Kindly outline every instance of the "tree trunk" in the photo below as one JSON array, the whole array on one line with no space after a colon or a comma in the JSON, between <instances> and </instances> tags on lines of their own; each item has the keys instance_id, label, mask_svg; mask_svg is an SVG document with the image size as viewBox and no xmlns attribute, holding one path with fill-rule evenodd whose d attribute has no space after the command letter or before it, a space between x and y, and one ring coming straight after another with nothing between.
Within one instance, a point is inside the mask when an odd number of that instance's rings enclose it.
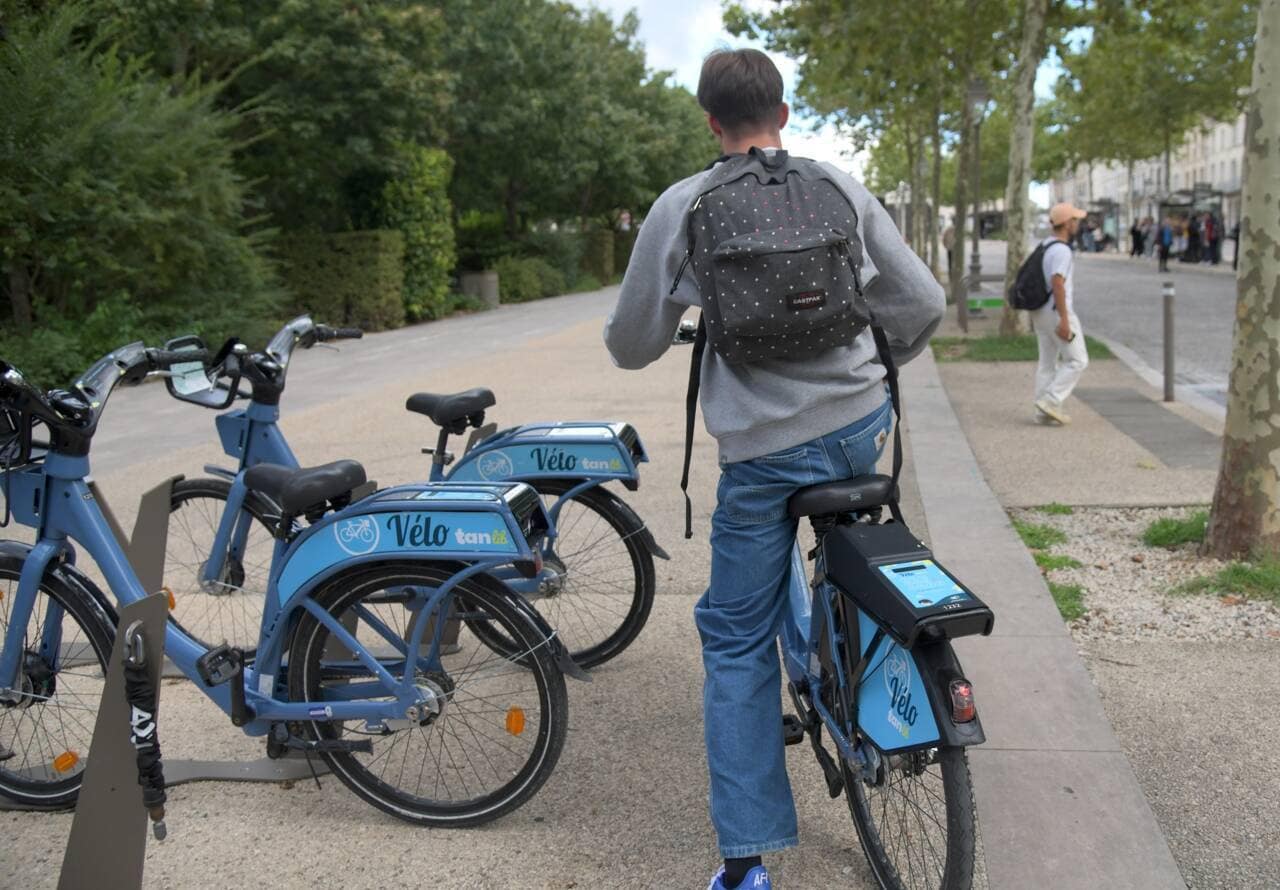
<instances>
[{"instance_id":1,"label":"tree trunk","mask_svg":"<svg viewBox=\"0 0 1280 890\"><path fill-rule=\"evenodd\" d=\"M1013 76L1012 124L1005 201L1007 248L1004 288L1006 293L1010 290L1026 253L1029 195L1034 133L1034 86L1036 73L1044 54L1048 0L1025 0L1019 53ZM1005 302L1000 327L1001 335L1016 335L1023 331L1022 314Z\"/></svg>"},{"instance_id":2,"label":"tree trunk","mask_svg":"<svg viewBox=\"0 0 1280 890\"><path fill-rule=\"evenodd\" d=\"M966 224L968 213L968 194L969 176L965 173L970 167L973 135L972 110L968 102L963 102L959 131L961 136L957 150L957 173L955 187L955 200L954 241L949 272L951 296L956 305L962 329L967 332L967 300L968 296L965 278L966 246Z\"/></svg>"},{"instance_id":3,"label":"tree trunk","mask_svg":"<svg viewBox=\"0 0 1280 890\"><path fill-rule=\"evenodd\" d=\"M930 194L931 211L930 222L930 237L933 260L930 267L937 277L941 266L942 250L938 217L940 213L942 184L942 165L941 108L934 108L931 137L932 155L932 180Z\"/></svg>"},{"instance_id":4,"label":"tree trunk","mask_svg":"<svg viewBox=\"0 0 1280 890\"><path fill-rule=\"evenodd\" d=\"M931 226L930 221L931 215L926 186L926 174L927 168L925 131L921 130L916 133L916 167L913 178L919 191L920 199L915 203L919 214L916 227L918 248L918 255L932 268L935 259L932 250Z\"/></svg>"},{"instance_id":5,"label":"tree trunk","mask_svg":"<svg viewBox=\"0 0 1280 890\"><path fill-rule=\"evenodd\" d=\"M29 334L34 326L31 295L32 285L30 274L21 256L11 259L8 278L8 294L15 326L17 331L22 334Z\"/></svg>"},{"instance_id":6,"label":"tree trunk","mask_svg":"<svg viewBox=\"0 0 1280 890\"><path fill-rule=\"evenodd\" d=\"M1280 207L1274 193L1280 174L1280 78L1280 0L1265 0L1260 4L1247 121L1240 244L1242 249L1238 272L1236 322L1223 452L1206 539L1205 551L1219 558L1280 553L1280 396Z\"/></svg>"},{"instance_id":7,"label":"tree trunk","mask_svg":"<svg viewBox=\"0 0 1280 890\"><path fill-rule=\"evenodd\" d=\"M916 234L918 227L918 192L915 136L911 128L907 127L905 135L905 144L907 156L908 176L908 182L910 193L908 208L908 221L903 235L912 248L919 254L920 246Z\"/></svg>"}]
</instances>

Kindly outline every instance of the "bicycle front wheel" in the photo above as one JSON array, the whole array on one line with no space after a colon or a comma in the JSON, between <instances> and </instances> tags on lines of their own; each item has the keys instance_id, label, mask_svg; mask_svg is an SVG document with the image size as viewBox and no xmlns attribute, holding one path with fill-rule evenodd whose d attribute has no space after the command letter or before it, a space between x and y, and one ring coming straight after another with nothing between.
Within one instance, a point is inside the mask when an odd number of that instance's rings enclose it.
<instances>
[{"instance_id":1,"label":"bicycle front wheel","mask_svg":"<svg viewBox=\"0 0 1280 890\"><path fill-rule=\"evenodd\" d=\"M363 720L309 722L309 731L315 739L370 740L372 753L322 752L331 769L356 795L404 821L439 827L467 827L490 821L516 808L532 796L550 776L562 749L567 729L567 697L564 678L545 639L507 600L513 593L487 576L476 576L455 588L448 618L462 621L458 645L444 648L437 669L416 671L416 685L430 692L435 702L421 718L391 726L372 726ZM440 566L384 565L333 580L315 595L317 602L351 631L355 638L397 678L403 673L404 652L398 641L405 639L431 592L451 576ZM305 612L294 634L289 659L290 699L318 703L342 696L341 687L353 683L377 683L366 667L351 657L314 616ZM510 657L499 654L466 629L477 625L492 627L519 647Z\"/></svg>"},{"instance_id":2,"label":"bicycle front wheel","mask_svg":"<svg viewBox=\"0 0 1280 890\"><path fill-rule=\"evenodd\" d=\"M13 608L23 561L0 559L0 641L14 622L25 624L18 680L13 688L0 689L0 795L40 809L72 806L79 792L103 693L114 632L99 604L47 574L41 583L30 615L13 615Z\"/></svg>"}]
</instances>

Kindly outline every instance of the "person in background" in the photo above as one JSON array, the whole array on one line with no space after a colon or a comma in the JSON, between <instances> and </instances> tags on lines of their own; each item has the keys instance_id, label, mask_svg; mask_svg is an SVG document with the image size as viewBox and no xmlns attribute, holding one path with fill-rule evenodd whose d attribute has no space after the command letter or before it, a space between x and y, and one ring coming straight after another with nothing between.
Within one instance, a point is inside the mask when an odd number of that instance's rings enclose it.
<instances>
[{"instance_id":1,"label":"person in background","mask_svg":"<svg viewBox=\"0 0 1280 890\"><path fill-rule=\"evenodd\" d=\"M1238 270L1238 261L1240 249L1240 242L1239 238L1240 226L1238 220L1233 226L1229 236L1233 243L1233 270Z\"/></svg>"},{"instance_id":2,"label":"person in background","mask_svg":"<svg viewBox=\"0 0 1280 890\"><path fill-rule=\"evenodd\" d=\"M1035 376L1035 393L1033 402L1038 423L1065 425L1071 420L1062 408L1088 365L1088 357L1081 325L1073 309L1073 257L1070 244L1086 212L1066 203L1059 203L1049 211L1053 234L1042 242L1047 247L1042 255L1043 273L1046 287L1053 296L1044 306L1030 313L1033 327L1038 339L1039 362Z\"/></svg>"},{"instance_id":3,"label":"person in background","mask_svg":"<svg viewBox=\"0 0 1280 890\"><path fill-rule=\"evenodd\" d=\"M1162 220L1158 231L1157 246L1159 265L1158 272L1169 272L1168 261L1174 241L1174 230L1172 220L1167 216Z\"/></svg>"},{"instance_id":4,"label":"person in background","mask_svg":"<svg viewBox=\"0 0 1280 890\"><path fill-rule=\"evenodd\" d=\"M1143 253L1143 240L1144 236L1143 229L1139 220L1135 217L1130 229L1131 244L1130 257L1140 257Z\"/></svg>"},{"instance_id":5,"label":"person in background","mask_svg":"<svg viewBox=\"0 0 1280 890\"><path fill-rule=\"evenodd\" d=\"M955 228L954 223L948 223L941 236L942 243L947 253L947 263L948 277L952 266L953 251L955 240Z\"/></svg>"},{"instance_id":6,"label":"person in background","mask_svg":"<svg viewBox=\"0 0 1280 890\"><path fill-rule=\"evenodd\" d=\"M1187 236L1185 248L1180 262L1199 263L1201 256L1202 233L1199 220L1194 214L1188 218L1186 229Z\"/></svg>"},{"instance_id":7,"label":"person in background","mask_svg":"<svg viewBox=\"0 0 1280 890\"><path fill-rule=\"evenodd\" d=\"M1221 257L1221 226L1216 216L1211 213L1207 213L1205 219L1205 233L1208 246L1208 253L1206 260L1212 265L1220 264Z\"/></svg>"}]
</instances>

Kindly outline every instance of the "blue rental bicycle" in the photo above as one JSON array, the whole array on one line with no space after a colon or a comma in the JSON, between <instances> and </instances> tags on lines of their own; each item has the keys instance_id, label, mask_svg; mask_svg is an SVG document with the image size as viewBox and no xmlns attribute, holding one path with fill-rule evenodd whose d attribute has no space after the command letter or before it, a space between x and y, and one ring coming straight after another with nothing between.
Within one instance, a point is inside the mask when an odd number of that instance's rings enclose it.
<instances>
[{"instance_id":1,"label":"blue rental bicycle","mask_svg":"<svg viewBox=\"0 0 1280 890\"><path fill-rule=\"evenodd\" d=\"M782 646L795 715L784 716L784 740L797 745L808 737L832 798L844 792L862 846L877 882L887 890L969 890L974 868L975 813L965 748L985 741L970 685L949 642L954 637L991 632L994 618L990 610L933 559L928 549L899 521L881 522L882 509L889 507L897 519L896 484L892 476L872 475L801 489L787 504L792 518L809 518L816 536L813 579L807 586L800 549L792 551L790 620L783 623ZM837 749L833 757L821 742L824 727Z\"/></svg>"},{"instance_id":2,"label":"blue rental bicycle","mask_svg":"<svg viewBox=\"0 0 1280 890\"><path fill-rule=\"evenodd\" d=\"M458 828L489 821L521 805L547 780L561 752L568 724L564 672L580 675L554 633L528 602L493 576L507 569L533 578L541 568L541 545L551 528L537 493L526 484L406 485L371 493L360 463L339 461L307 470L260 464L242 475L243 490L278 507L253 663L231 645L208 646L171 622L166 629L165 654L247 734L264 737L270 757L296 751L319 755L345 784L366 801L404 821ZM139 343L120 348L96 363L68 390L40 391L14 368L0 361L0 483L6 515L37 532L35 544L0 542L0 794L25 804L53 808L73 804L80 787L115 630L116 613L106 595L76 567L77 543L96 562L117 600L129 604L147 595L116 537L88 473L90 445L112 388L202 357L198 353L148 349ZM509 652L499 655L483 640L497 635L509 642ZM441 640L448 624L460 628L448 647Z\"/></svg>"},{"instance_id":3,"label":"blue rental bicycle","mask_svg":"<svg viewBox=\"0 0 1280 890\"><path fill-rule=\"evenodd\" d=\"M603 422L537 423L499 431L483 417L496 400L487 388L452 394L417 393L408 399L406 409L426 416L440 427L436 446L431 449L430 481L469 482L527 481L541 494L557 535L542 542L543 566L534 578L523 578L509 568L499 576L538 606L579 665L592 668L618 655L637 637L648 618L655 590L654 556L668 558L638 515L604 484L615 480L633 491L639 484L638 465L649 458L630 424ZM212 478L180 479L173 484L166 581L175 594L174 620L190 635L210 645L226 639L250 652L261 615L271 553L270 530L277 521L280 506L266 494L245 489L243 474L263 462L295 468L299 464L276 422L293 351L332 340L361 337L361 331L320 325L304 314L285 325L260 353L232 341L207 365L195 361L180 367L168 381L173 397L216 410L230 409L237 397L248 396L248 406L220 414L215 423L224 452L238 464L234 469L205 466ZM455 462L447 450L449 437L473 430L462 456ZM204 349L198 338L181 338L166 345L173 349ZM512 643L498 634L488 640L498 649L510 652Z\"/></svg>"}]
</instances>

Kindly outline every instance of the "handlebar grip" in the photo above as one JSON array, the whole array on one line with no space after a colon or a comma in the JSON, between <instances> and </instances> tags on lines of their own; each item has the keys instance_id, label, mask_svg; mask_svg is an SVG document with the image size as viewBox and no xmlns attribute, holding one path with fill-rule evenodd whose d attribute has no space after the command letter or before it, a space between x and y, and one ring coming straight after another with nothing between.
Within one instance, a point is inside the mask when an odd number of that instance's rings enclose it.
<instances>
[{"instance_id":1,"label":"handlebar grip","mask_svg":"<svg viewBox=\"0 0 1280 890\"><path fill-rule=\"evenodd\" d=\"M210 359L210 353L205 349L179 350L147 349L147 358L155 370L165 370L176 364L196 362L208 363Z\"/></svg>"},{"instance_id":2,"label":"handlebar grip","mask_svg":"<svg viewBox=\"0 0 1280 890\"><path fill-rule=\"evenodd\" d=\"M334 333L335 337L341 339L362 339L364 331L358 328L338 328Z\"/></svg>"}]
</instances>

